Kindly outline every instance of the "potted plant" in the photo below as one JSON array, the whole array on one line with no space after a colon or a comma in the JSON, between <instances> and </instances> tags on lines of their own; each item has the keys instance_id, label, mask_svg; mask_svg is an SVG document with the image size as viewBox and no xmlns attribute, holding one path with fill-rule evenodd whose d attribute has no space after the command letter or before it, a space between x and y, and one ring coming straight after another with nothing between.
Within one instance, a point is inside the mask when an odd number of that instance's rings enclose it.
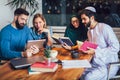
<instances>
[{"instance_id":1,"label":"potted plant","mask_svg":"<svg viewBox=\"0 0 120 80\"><path fill-rule=\"evenodd\" d=\"M50 49L46 49L45 47L44 52L44 54L47 59L47 63L49 67L51 62L50 54L51 50Z\"/></svg>"},{"instance_id":2,"label":"potted plant","mask_svg":"<svg viewBox=\"0 0 120 80\"><path fill-rule=\"evenodd\" d=\"M39 10L39 5L38 7L39 4L37 0L8 0L9 2L5 5L10 5L12 9L15 8L20 8L29 9L30 13L30 16L34 14L35 13L38 8Z\"/></svg>"},{"instance_id":3,"label":"potted plant","mask_svg":"<svg viewBox=\"0 0 120 80\"><path fill-rule=\"evenodd\" d=\"M46 49L45 47L44 52L44 54L46 58L50 58L50 49Z\"/></svg>"}]
</instances>

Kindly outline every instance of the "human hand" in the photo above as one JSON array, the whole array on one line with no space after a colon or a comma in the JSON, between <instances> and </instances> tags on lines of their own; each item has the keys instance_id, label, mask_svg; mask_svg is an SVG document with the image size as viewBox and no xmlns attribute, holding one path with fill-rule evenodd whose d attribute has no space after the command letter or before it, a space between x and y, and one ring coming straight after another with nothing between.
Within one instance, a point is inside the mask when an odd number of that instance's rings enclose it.
<instances>
[{"instance_id":1,"label":"human hand","mask_svg":"<svg viewBox=\"0 0 120 80\"><path fill-rule=\"evenodd\" d=\"M22 52L22 57L31 57L33 53L34 54L35 54L39 52L39 50L37 46L34 45L32 46L28 49L26 51Z\"/></svg>"},{"instance_id":2,"label":"human hand","mask_svg":"<svg viewBox=\"0 0 120 80\"><path fill-rule=\"evenodd\" d=\"M95 49L88 47L86 48L89 50L85 51L82 50L83 53L90 54L92 55L95 54Z\"/></svg>"},{"instance_id":3,"label":"human hand","mask_svg":"<svg viewBox=\"0 0 120 80\"><path fill-rule=\"evenodd\" d=\"M39 48L36 46L34 45L30 47L30 49L33 55L34 54L35 54L39 52Z\"/></svg>"},{"instance_id":4,"label":"human hand","mask_svg":"<svg viewBox=\"0 0 120 80\"><path fill-rule=\"evenodd\" d=\"M30 49L25 50L27 51L22 52L22 57L31 57L32 55L32 50Z\"/></svg>"},{"instance_id":5,"label":"human hand","mask_svg":"<svg viewBox=\"0 0 120 80\"><path fill-rule=\"evenodd\" d=\"M62 45L62 47L68 50L71 50L73 48L65 43L60 44Z\"/></svg>"},{"instance_id":6,"label":"human hand","mask_svg":"<svg viewBox=\"0 0 120 80\"><path fill-rule=\"evenodd\" d=\"M78 50L79 50L83 43L82 41L77 41L79 40L76 41L78 46Z\"/></svg>"}]
</instances>

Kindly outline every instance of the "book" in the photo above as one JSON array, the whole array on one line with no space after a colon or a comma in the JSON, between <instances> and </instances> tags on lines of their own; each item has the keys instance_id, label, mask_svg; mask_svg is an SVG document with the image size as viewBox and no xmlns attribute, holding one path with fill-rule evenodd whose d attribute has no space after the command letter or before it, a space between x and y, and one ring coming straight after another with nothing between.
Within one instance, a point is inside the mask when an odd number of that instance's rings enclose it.
<instances>
[{"instance_id":1,"label":"book","mask_svg":"<svg viewBox=\"0 0 120 80\"><path fill-rule=\"evenodd\" d=\"M76 68L91 68L91 65L89 61L87 60L62 60L62 67L63 69Z\"/></svg>"},{"instance_id":2,"label":"book","mask_svg":"<svg viewBox=\"0 0 120 80\"><path fill-rule=\"evenodd\" d=\"M28 49L32 46L34 45L38 47L39 48L43 48L44 46L43 45L45 41L45 39L42 39L38 40L29 40L26 45L26 49Z\"/></svg>"},{"instance_id":3,"label":"book","mask_svg":"<svg viewBox=\"0 0 120 80\"><path fill-rule=\"evenodd\" d=\"M76 41L78 46L78 50L79 50L81 46L83 43L84 42L78 40Z\"/></svg>"},{"instance_id":4,"label":"book","mask_svg":"<svg viewBox=\"0 0 120 80\"><path fill-rule=\"evenodd\" d=\"M42 73L43 72L37 71L32 71L30 67L28 69L28 73L29 75L38 74Z\"/></svg>"},{"instance_id":5,"label":"book","mask_svg":"<svg viewBox=\"0 0 120 80\"><path fill-rule=\"evenodd\" d=\"M97 44L86 41L84 42L83 43L80 48L79 50L85 51L89 49L86 48L89 47L95 49L96 49L98 45Z\"/></svg>"},{"instance_id":6,"label":"book","mask_svg":"<svg viewBox=\"0 0 120 80\"><path fill-rule=\"evenodd\" d=\"M74 46L74 45L70 38L68 37L61 37L58 35L53 35L52 38L59 44L64 44L65 43L70 46Z\"/></svg>"},{"instance_id":7,"label":"book","mask_svg":"<svg viewBox=\"0 0 120 80\"><path fill-rule=\"evenodd\" d=\"M51 64L49 66L46 61L43 62L37 62L33 63L30 67L32 71L36 71L47 72L55 72L57 70L58 66L58 64L54 62L51 62Z\"/></svg>"}]
</instances>

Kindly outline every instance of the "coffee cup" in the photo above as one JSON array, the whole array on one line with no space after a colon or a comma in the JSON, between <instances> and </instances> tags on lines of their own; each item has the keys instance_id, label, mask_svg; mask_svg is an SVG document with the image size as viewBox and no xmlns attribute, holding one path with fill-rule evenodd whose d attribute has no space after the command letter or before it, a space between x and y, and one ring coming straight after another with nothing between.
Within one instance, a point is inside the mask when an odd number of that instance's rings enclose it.
<instances>
[{"instance_id":1,"label":"coffee cup","mask_svg":"<svg viewBox=\"0 0 120 80\"><path fill-rule=\"evenodd\" d=\"M52 59L56 59L57 55L58 55L58 51L56 50L51 50L50 52L50 56Z\"/></svg>"},{"instance_id":2,"label":"coffee cup","mask_svg":"<svg viewBox=\"0 0 120 80\"><path fill-rule=\"evenodd\" d=\"M79 52L77 51L73 51L75 50L71 51L71 57L74 58L78 58L79 56Z\"/></svg>"}]
</instances>

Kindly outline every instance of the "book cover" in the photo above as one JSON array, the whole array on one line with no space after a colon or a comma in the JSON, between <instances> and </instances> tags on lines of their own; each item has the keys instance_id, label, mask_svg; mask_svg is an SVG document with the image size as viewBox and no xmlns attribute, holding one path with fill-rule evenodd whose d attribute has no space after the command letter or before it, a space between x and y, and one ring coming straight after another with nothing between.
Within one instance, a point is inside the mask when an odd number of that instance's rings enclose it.
<instances>
[{"instance_id":1,"label":"book cover","mask_svg":"<svg viewBox=\"0 0 120 80\"><path fill-rule=\"evenodd\" d=\"M53 62L52 61L50 65L47 64L47 62L36 62L34 63L30 66L30 67L32 71L36 71L47 72L52 72L56 71L57 67L58 69L58 64Z\"/></svg>"},{"instance_id":2,"label":"book cover","mask_svg":"<svg viewBox=\"0 0 120 80\"><path fill-rule=\"evenodd\" d=\"M87 41L86 41L81 45L80 50L84 51L88 50L87 47L89 47L95 49L96 49L98 45Z\"/></svg>"},{"instance_id":3,"label":"book cover","mask_svg":"<svg viewBox=\"0 0 120 80\"><path fill-rule=\"evenodd\" d=\"M62 43L65 43L70 46L74 46L74 45L70 39L69 37L60 37L59 39L62 45Z\"/></svg>"},{"instance_id":4,"label":"book cover","mask_svg":"<svg viewBox=\"0 0 120 80\"><path fill-rule=\"evenodd\" d=\"M73 42L71 41L69 37L60 37L60 36L56 34L57 35L53 35L52 37L58 44L62 44L65 43L70 46L74 46Z\"/></svg>"},{"instance_id":5,"label":"book cover","mask_svg":"<svg viewBox=\"0 0 120 80\"><path fill-rule=\"evenodd\" d=\"M57 34L54 34L53 37L52 35L53 41L54 39L57 44L61 44L60 40L59 42L59 37L61 37Z\"/></svg>"},{"instance_id":6,"label":"book cover","mask_svg":"<svg viewBox=\"0 0 120 80\"><path fill-rule=\"evenodd\" d=\"M30 67L28 69L28 73L29 75L38 74L42 73L43 72L37 71L32 71Z\"/></svg>"}]
</instances>

